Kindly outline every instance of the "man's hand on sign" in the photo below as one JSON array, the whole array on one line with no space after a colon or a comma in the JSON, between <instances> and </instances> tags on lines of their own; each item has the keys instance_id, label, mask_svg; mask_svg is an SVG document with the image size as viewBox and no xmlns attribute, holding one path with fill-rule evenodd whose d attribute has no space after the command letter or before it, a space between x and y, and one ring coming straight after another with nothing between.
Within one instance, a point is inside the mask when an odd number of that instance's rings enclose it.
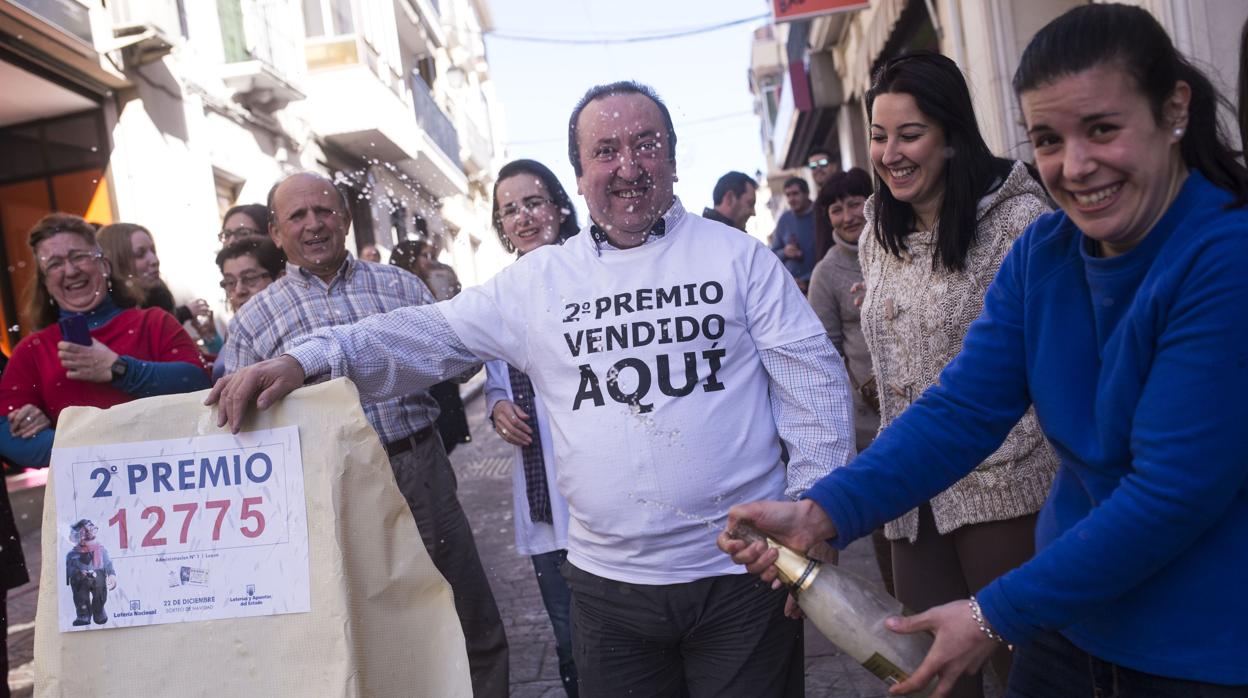
<instances>
[{"instance_id":1,"label":"man's hand on sign","mask_svg":"<svg viewBox=\"0 0 1248 698\"><path fill-rule=\"evenodd\" d=\"M93 339L90 347L64 341L58 342L57 346L60 361L69 379L100 383L107 383L113 381L112 366L119 359L118 355L97 339Z\"/></svg>"},{"instance_id":2,"label":"man's hand on sign","mask_svg":"<svg viewBox=\"0 0 1248 698\"><path fill-rule=\"evenodd\" d=\"M218 380L204 401L205 405L219 405L217 426L224 426L228 423L231 433L238 433L253 400L258 408L263 410L302 385L306 377L302 368L296 360L287 354L243 368L234 374L224 376Z\"/></svg>"},{"instance_id":3,"label":"man's hand on sign","mask_svg":"<svg viewBox=\"0 0 1248 698\"><path fill-rule=\"evenodd\" d=\"M500 400L495 406L491 416L495 429L503 440L514 445L523 447L532 443L532 428L526 423L529 418L528 414L512 402L508 400Z\"/></svg>"},{"instance_id":4,"label":"man's hand on sign","mask_svg":"<svg viewBox=\"0 0 1248 698\"><path fill-rule=\"evenodd\" d=\"M28 439L33 437L44 429L51 426L50 419L37 407L31 404L26 404L12 411L8 416L11 435L18 438Z\"/></svg>"},{"instance_id":5,"label":"man's hand on sign","mask_svg":"<svg viewBox=\"0 0 1248 698\"><path fill-rule=\"evenodd\" d=\"M115 589L116 585L116 575L108 575L106 579L107 588L111 591Z\"/></svg>"}]
</instances>

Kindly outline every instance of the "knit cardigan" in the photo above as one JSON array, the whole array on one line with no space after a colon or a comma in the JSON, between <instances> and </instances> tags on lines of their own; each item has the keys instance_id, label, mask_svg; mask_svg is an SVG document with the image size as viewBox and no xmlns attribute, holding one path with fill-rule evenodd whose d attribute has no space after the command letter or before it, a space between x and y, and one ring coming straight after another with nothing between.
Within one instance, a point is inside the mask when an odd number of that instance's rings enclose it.
<instances>
[{"instance_id":1,"label":"knit cardigan","mask_svg":"<svg viewBox=\"0 0 1248 698\"><path fill-rule=\"evenodd\" d=\"M1049 211L1046 194L1021 162L1016 162L1003 183L978 203L976 235L961 272L933 269L932 261L937 252L933 231L916 231L907 236L901 257L889 253L873 235L876 198L869 199L864 210L866 224L859 248L866 290L861 313L863 332L872 357L880 398L881 428L886 427L938 380L942 370L960 351L968 327L982 312L984 295L1012 244L1035 219ZM937 529L942 535L968 524L1011 519L1039 511L1046 497L1059 462L1043 435L1033 410L1029 410L1008 436L1000 448L963 479L929 501ZM918 540L918 511L914 510L885 526L886 538Z\"/></svg>"}]
</instances>

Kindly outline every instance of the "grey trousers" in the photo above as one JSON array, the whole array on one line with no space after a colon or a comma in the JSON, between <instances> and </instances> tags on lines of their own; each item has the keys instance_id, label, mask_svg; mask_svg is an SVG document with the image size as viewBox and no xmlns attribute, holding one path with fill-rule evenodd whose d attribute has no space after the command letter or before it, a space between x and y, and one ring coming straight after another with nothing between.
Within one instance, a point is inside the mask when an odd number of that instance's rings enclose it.
<instances>
[{"instance_id":1,"label":"grey trousers","mask_svg":"<svg viewBox=\"0 0 1248 698\"><path fill-rule=\"evenodd\" d=\"M457 497L457 479L440 439L436 433L413 445L411 450L392 456L390 462L398 487L411 509L424 544L435 565L450 585L465 638L474 695L478 698L494 697L505 698L509 690L508 647L500 615L477 551L471 529Z\"/></svg>"}]
</instances>

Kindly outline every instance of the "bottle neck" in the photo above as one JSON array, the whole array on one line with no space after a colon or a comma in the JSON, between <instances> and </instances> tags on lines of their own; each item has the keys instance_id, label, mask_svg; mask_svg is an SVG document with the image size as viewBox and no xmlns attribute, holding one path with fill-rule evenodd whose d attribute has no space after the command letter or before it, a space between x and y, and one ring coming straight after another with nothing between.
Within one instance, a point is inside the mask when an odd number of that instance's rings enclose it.
<instances>
[{"instance_id":1,"label":"bottle neck","mask_svg":"<svg viewBox=\"0 0 1248 698\"><path fill-rule=\"evenodd\" d=\"M819 571L819 562L810 559L768 538L766 543L778 551L779 557L775 564L782 580L791 587L794 592L801 592L808 588L813 582Z\"/></svg>"},{"instance_id":2,"label":"bottle neck","mask_svg":"<svg viewBox=\"0 0 1248 698\"><path fill-rule=\"evenodd\" d=\"M774 565L778 570L781 581L787 584L795 594L805 590L812 584L818 573L820 563L805 556L781 544L761 532L750 521L741 521L729 533L730 537L750 543L763 542L769 547L778 551L778 558Z\"/></svg>"}]
</instances>

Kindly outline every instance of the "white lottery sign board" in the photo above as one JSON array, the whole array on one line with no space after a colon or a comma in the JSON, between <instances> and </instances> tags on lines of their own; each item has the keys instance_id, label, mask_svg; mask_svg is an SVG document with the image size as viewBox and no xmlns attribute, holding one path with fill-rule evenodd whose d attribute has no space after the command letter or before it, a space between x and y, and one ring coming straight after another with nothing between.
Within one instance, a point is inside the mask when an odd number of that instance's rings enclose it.
<instances>
[{"instance_id":1,"label":"white lottery sign board","mask_svg":"<svg viewBox=\"0 0 1248 698\"><path fill-rule=\"evenodd\" d=\"M310 611L307 519L298 427L291 426L240 434L53 449L51 464L55 484L59 579L58 610L59 629L63 632L302 612Z\"/></svg>"}]
</instances>

